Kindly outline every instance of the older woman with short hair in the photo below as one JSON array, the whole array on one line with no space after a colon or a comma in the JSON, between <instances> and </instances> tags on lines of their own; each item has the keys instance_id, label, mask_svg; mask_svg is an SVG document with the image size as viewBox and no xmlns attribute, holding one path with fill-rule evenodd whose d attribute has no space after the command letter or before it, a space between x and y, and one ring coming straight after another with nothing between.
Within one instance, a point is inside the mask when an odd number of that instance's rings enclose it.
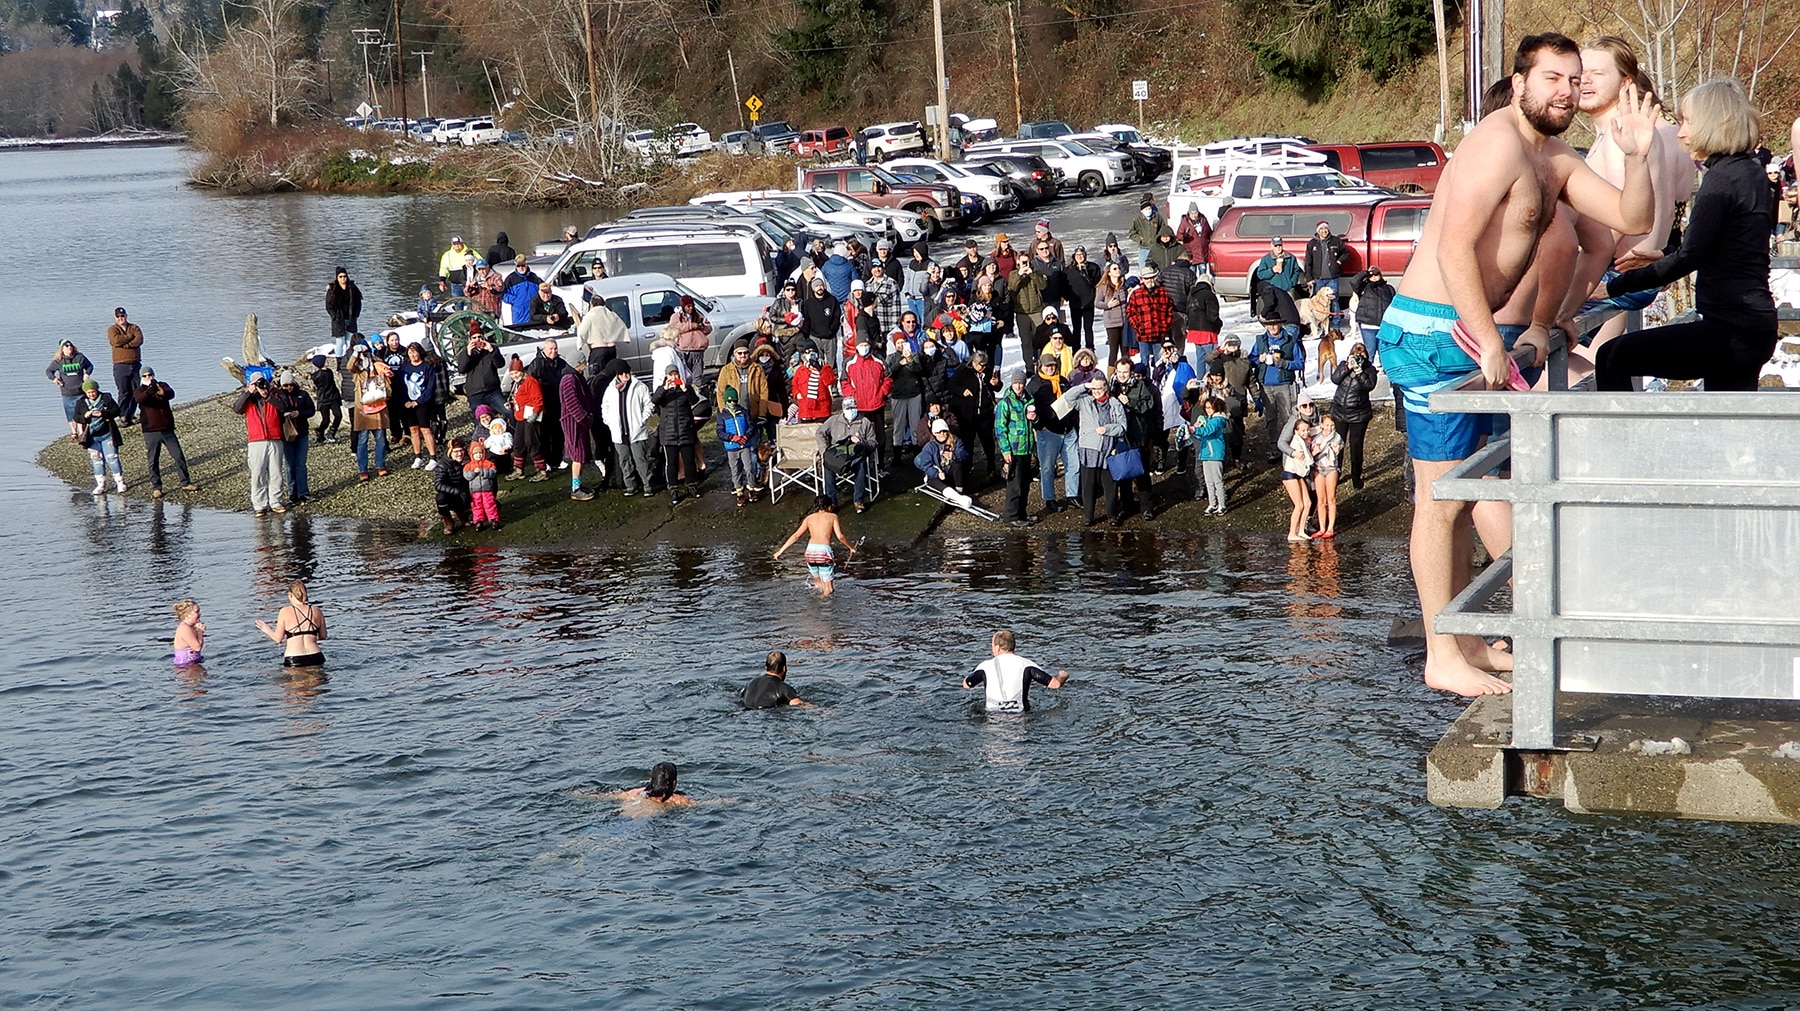
<instances>
[{"instance_id":1,"label":"older woman with short hair","mask_svg":"<svg viewBox=\"0 0 1800 1011\"><path fill-rule=\"evenodd\" d=\"M1774 200L1755 152L1760 142L1760 118L1735 79L1716 79L1696 87L1682 100L1680 139L1695 157L1704 160L1707 171L1691 203L1689 221L1678 250L1643 267L1620 274L1607 284L1609 295L1659 287L1691 272L1696 273L1696 306L1701 319L1625 334L1601 347L1596 360L1596 388L1605 391L1630 391L1633 376L1650 375L1674 379L1702 379L1708 391L1754 390L1777 342L1777 317L1769 285L1769 236L1774 222Z\"/></svg>"}]
</instances>

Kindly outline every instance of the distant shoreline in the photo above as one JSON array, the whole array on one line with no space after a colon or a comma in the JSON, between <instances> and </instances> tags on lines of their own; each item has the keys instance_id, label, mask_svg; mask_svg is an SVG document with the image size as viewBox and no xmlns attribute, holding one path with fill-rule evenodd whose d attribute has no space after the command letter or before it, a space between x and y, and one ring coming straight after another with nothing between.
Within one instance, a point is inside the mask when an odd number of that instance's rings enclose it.
<instances>
[{"instance_id":1,"label":"distant shoreline","mask_svg":"<svg viewBox=\"0 0 1800 1011\"><path fill-rule=\"evenodd\" d=\"M48 148L71 148L184 145L187 141L187 135L180 133L146 132L123 135L103 135L91 137L58 138L54 137L0 137L0 151L13 150L32 150Z\"/></svg>"}]
</instances>

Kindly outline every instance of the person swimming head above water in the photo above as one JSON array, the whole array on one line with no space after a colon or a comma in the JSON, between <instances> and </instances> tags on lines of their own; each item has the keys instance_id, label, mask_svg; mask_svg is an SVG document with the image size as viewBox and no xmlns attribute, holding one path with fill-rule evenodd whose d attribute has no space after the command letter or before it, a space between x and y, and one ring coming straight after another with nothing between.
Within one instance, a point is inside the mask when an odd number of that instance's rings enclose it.
<instances>
[{"instance_id":1,"label":"person swimming head above water","mask_svg":"<svg viewBox=\"0 0 1800 1011\"><path fill-rule=\"evenodd\" d=\"M669 762L661 762L652 767L648 783L644 789L645 798L666 802L677 793L677 785L678 771L676 766Z\"/></svg>"}]
</instances>

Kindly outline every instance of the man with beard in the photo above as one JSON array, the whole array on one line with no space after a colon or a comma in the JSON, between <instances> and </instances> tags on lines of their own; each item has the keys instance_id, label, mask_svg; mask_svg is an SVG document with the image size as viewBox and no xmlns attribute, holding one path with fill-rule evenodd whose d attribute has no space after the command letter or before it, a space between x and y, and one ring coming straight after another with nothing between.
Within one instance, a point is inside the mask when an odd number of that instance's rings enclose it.
<instances>
[{"instance_id":1,"label":"man with beard","mask_svg":"<svg viewBox=\"0 0 1800 1011\"><path fill-rule=\"evenodd\" d=\"M1465 140L1442 177L1413 261L1426 267L1408 272L1381 324L1379 356L1407 413L1408 450L1418 487L1426 488L1479 446L1482 420L1475 416L1430 413L1429 394L1452 385L1478 364L1489 389L1509 386L1513 366L1492 313L1506 303L1529 266L1558 199L1626 234L1640 234L1652 227L1654 211L1647 160L1655 138L1654 106L1628 86L1610 131L1626 165L1623 194L1595 173L1559 138L1573 117L1581 68L1578 46L1563 35L1547 33L1525 37L1516 53L1512 81L1517 102L1481 121ZM1468 696L1508 692L1512 685L1489 672L1510 669L1511 658L1478 639L1434 632L1435 615L1471 580L1471 519L1468 504L1420 496L1414 507L1410 558L1427 630L1426 684ZM1521 340L1535 347L1541 360L1548 320L1535 320ZM1458 329L1480 358L1459 350Z\"/></svg>"}]
</instances>

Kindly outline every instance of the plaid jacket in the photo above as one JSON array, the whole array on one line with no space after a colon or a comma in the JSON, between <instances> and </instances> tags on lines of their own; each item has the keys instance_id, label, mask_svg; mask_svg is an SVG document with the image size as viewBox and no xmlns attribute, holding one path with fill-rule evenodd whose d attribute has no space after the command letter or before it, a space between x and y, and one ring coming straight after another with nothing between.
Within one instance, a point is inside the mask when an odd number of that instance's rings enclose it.
<instances>
[{"instance_id":1,"label":"plaid jacket","mask_svg":"<svg viewBox=\"0 0 1800 1011\"><path fill-rule=\"evenodd\" d=\"M995 425L999 452L1022 457L1036 452L1036 438L1026 412L1033 401L1016 393L1009 386L997 402Z\"/></svg>"}]
</instances>

